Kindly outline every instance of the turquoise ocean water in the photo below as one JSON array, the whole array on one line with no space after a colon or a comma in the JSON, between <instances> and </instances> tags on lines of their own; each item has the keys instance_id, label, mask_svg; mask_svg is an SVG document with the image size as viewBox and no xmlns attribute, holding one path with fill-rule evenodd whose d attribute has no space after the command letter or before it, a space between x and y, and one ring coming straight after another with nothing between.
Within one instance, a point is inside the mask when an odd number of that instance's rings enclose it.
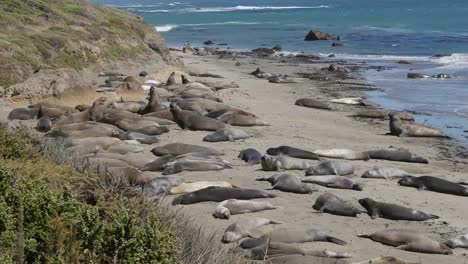
<instances>
[{"instance_id":1,"label":"turquoise ocean water","mask_svg":"<svg viewBox=\"0 0 468 264\"><path fill-rule=\"evenodd\" d=\"M392 66L392 69L378 72L370 71L363 74L372 83L383 89L383 91L368 93L370 98L384 107L417 112L417 121L437 127L463 144L468 145L468 114L468 1L464 0L441 1L437 0L269 0L181 0L177 1L131 0L96 0L96 2L128 10L141 16L148 22L154 24L159 32L164 35L169 46L181 46L184 41L189 41L196 46L201 45L204 41L211 40L217 44L229 44L220 48L249 49L265 46L270 47L280 44L286 52L301 52L327 55L333 53L339 58L358 62L365 61L371 64ZM304 42L303 38L312 27L341 37L344 47L330 47L330 42ZM429 74L447 73L454 77L450 79L440 80L433 79L417 80L406 80L406 74L411 71ZM410 60L412 65L401 65L394 63L399 60Z\"/></svg>"}]
</instances>

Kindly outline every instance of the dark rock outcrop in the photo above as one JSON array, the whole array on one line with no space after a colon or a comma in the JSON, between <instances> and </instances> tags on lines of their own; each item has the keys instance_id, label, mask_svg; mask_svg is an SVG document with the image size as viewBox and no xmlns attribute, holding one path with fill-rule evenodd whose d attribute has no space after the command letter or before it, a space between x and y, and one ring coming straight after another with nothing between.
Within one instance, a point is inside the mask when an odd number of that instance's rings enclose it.
<instances>
[{"instance_id":1,"label":"dark rock outcrop","mask_svg":"<svg viewBox=\"0 0 468 264\"><path fill-rule=\"evenodd\" d=\"M330 34L328 33L321 32L317 30L311 30L306 36L304 40L307 41L327 40L336 40L336 38Z\"/></svg>"}]
</instances>

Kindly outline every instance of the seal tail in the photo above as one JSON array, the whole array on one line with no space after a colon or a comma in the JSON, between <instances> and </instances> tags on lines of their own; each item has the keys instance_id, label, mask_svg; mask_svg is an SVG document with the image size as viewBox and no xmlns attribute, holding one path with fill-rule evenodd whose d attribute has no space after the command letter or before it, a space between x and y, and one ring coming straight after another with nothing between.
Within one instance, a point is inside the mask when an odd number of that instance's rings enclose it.
<instances>
[{"instance_id":1,"label":"seal tail","mask_svg":"<svg viewBox=\"0 0 468 264\"><path fill-rule=\"evenodd\" d=\"M356 236L363 238L370 238L370 235L368 234L359 234Z\"/></svg>"},{"instance_id":2,"label":"seal tail","mask_svg":"<svg viewBox=\"0 0 468 264\"><path fill-rule=\"evenodd\" d=\"M340 245L347 245L347 242L344 241L340 239L333 237L329 236L328 238L327 236L327 241L333 243Z\"/></svg>"},{"instance_id":3,"label":"seal tail","mask_svg":"<svg viewBox=\"0 0 468 264\"><path fill-rule=\"evenodd\" d=\"M436 215L430 214L429 213L430 219L439 219L440 217Z\"/></svg>"},{"instance_id":4,"label":"seal tail","mask_svg":"<svg viewBox=\"0 0 468 264\"><path fill-rule=\"evenodd\" d=\"M274 220L270 220L269 224L282 224L282 222L279 222Z\"/></svg>"}]
</instances>

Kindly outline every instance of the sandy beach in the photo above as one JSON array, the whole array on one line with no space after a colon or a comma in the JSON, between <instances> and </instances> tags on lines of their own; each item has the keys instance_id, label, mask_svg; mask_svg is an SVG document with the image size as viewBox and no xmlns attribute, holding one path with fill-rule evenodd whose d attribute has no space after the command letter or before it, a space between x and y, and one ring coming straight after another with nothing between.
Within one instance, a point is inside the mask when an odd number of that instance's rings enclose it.
<instances>
[{"instance_id":1,"label":"sandy beach","mask_svg":"<svg viewBox=\"0 0 468 264\"><path fill-rule=\"evenodd\" d=\"M263 153L270 147L287 145L309 150L328 148L346 148L358 151L385 148L389 146L404 148L429 159L429 164L404 163L379 160L351 161L357 169L353 180L364 185L364 191L330 189L316 185L317 191L310 195L287 193L275 190L278 198L264 200L281 207L280 209L233 216L228 220L215 219L212 215L217 204L212 202L183 206L183 210L209 232L215 232L220 239L226 226L239 220L254 217L263 217L282 222L284 226L298 226L323 230L347 241L350 245L344 246L318 242L303 244L308 248L348 251L354 255L351 262L361 261L383 255L392 255L411 261L426 263L466 263L465 249L458 249L450 256L415 253L399 250L370 240L357 237L360 233L370 233L387 228L407 228L422 232L439 242L467 232L466 198L399 186L395 180L365 179L359 177L364 171L375 166L399 167L413 175L432 175L455 181L465 179L468 166L465 159L456 155L461 149L448 140L423 138L401 138L388 135L388 121L359 120L346 116L360 107L332 104L333 111L305 108L293 105L297 98L308 97L324 100L362 95L365 81L357 79L334 81L332 76L321 68L329 66L325 63L303 64L291 64L246 57L235 60L225 60L212 56L201 57L178 53L189 71L216 73L225 77L222 82L238 82L241 88L221 91L220 95L227 104L252 112L271 124L271 126L246 128L253 137L244 141L213 143L202 142L206 132L183 131L176 129L161 137L161 143L182 142L212 147L225 152L224 157L236 165L233 169L216 172L185 172L178 174L188 181L213 180L228 181L239 187L264 189L271 186L268 182L255 181L255 177L273 175L274 172L263 172L260 165L248 166L236 158L240 150L251 147ZM316 213L311 207L317 197L324 192L330 192L358 206L357 199L369 197L379 201L394 203L438 215L441 219L422 222L393 221L380 218L373 221L366 213L355 218ZM248 74L259 67L266 72L295 76L299 73L319 73L332 79L324 82L298 78L298 83L288 84L275 84ZM297 171L298 175L303 176L304 171ZM237 60L242 65L236 66ZM447 155L442 154L442 149Z\"/></svg>"}]
</instances>

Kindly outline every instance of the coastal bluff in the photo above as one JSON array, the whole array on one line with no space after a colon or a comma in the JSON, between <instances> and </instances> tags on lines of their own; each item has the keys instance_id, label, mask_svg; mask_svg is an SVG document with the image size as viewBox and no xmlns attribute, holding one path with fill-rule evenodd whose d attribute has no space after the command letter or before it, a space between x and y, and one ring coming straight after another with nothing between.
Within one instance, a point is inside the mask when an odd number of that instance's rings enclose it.
<instances>
[{"instance_id":1,"label":"coastal bluff","mask_svg":"<svg viewBox=\"0 0 468 264\"><path fill-rule=\"evenodd\" d=\"M146 23L138 16L129 12L100 5L84 0L9 0L0 2L0 97L7 98L29 99L39 97L56 96L69 89L74 89L78 84L81 88L92 85L89 76L95 76L96 72L109 69L116 70L123 67L151 64L161 68L168 65L178 65L182 63L170 54L162 36L156 31L154 26Z\"/></svg>"}]
</instances>

